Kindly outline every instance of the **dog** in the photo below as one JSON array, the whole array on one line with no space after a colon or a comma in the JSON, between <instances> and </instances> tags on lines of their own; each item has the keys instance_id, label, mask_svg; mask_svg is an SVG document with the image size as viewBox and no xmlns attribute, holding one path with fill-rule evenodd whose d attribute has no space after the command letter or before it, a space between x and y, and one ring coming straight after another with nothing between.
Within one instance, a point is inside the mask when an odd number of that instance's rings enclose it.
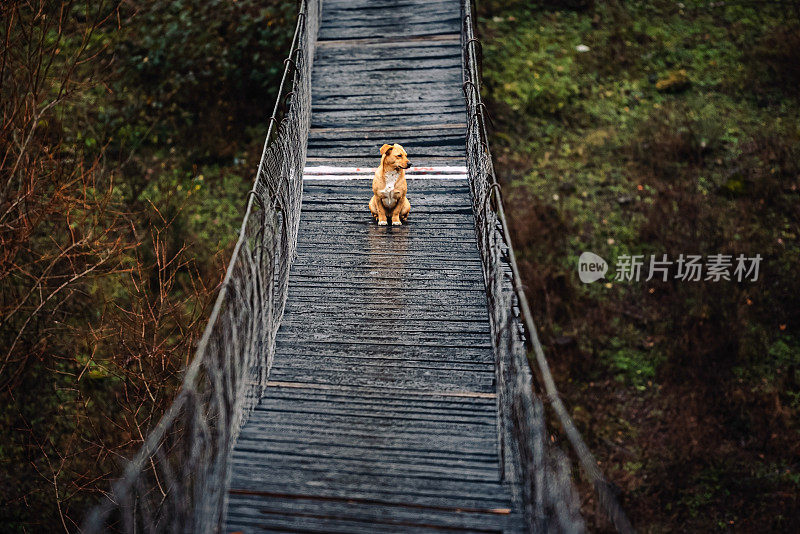
<instances>
[{"instance_id":1,"label":"dog","mask_svg":"<svg viewBox=\"0 0 800 534\"><path fill-rule=\"evenodd\" d=\"M369 208L374 218L378 221L378 225L383 226L388 224L388 216L391 215L392 225L402 225L406 220L411 210L411 205L406 196L407 192L407 184L405 176L405 170L412 167L406 152L400 144L391 145L385 144L380 149L381 159L380 166L376 169L373 180L372 189L374 194L369 203Z\"/></svg>"}]
</instances>

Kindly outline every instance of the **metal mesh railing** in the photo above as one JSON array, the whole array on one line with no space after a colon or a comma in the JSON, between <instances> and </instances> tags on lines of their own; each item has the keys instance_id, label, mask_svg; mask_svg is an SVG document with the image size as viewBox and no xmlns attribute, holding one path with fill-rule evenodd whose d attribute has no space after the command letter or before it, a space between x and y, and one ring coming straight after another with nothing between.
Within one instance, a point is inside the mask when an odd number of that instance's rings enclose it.
<instances>
[{"instance_id":1,"label":"metal mesh railing","mask_svg":"<svg viewBox=\"0 0 800 534\"><path fill-rule=\"evenodd\" d=\"M84 532L122 531L127 532L218 532L224 519L227 487L230 475L230 453L245 417L261 396L274 355L275 336L283 314L287 293L289 268L295 256L301 203L303 169L305 162L311 110L311 71L319 22L320 0L304 0L300 5L297 24L253 188L250 192L241 231L207 326L177 396L112 489L107 499L90 513L84 525Z\"/></svg>"},{"instance_id":2,"label":"metal mesh railing","mask_svg":"<svg viewBox=\"0 0 800 534\"><path fill-rule=\"evenodd\" d=\"M547 442L544 408L541 399L533 397L533 378L525 343L533 350L540 393L554 411L587 477L594 486L599 506L619 532L628 533L634 530L617 500L611 485L606 481L560 398L543 352L522 285L511 242L499 184L494 171L485 123L485 106L481 100L480 43L474 33L474 10L469 0L462 0L462 20L463 86L467 110L467 161L478 244L481 252L498 378L498 404L501 416L500 438L505 478L513 489L515 503L521 507L529 532L580 532L585 530L572 482L568 460L562 451Z\"/></svg>"}]
</instances>

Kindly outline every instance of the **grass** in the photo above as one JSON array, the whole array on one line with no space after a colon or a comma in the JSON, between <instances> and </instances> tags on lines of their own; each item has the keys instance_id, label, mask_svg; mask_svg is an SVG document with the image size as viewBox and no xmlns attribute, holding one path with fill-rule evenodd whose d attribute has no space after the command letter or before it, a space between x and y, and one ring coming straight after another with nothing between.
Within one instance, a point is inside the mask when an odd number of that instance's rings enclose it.
<instances>
[{"instance_id":1,"label":"grass","mask_svg":"<svg viewBox=\"0 0 800 534\"><path fill-rule=\"evenodd\" d=\"M519 260L551 361L578 421L609 476L622 487L625 504L635 524L644 532L736 530L753 531L793 529L798 526L798 392L800 388L800 287L795 276L800 244L800 109L797 96L800 26L792 11L747 3L603 2L552 2L481 3L480 33L484 42L484 92L494 123L492 146L498 171L504 181ZM758 282L619 281L613 278L614 265L622 255L723 255L763 256ZM583 285L577 278L577 257L584 251L592 251L609 261L607 280ZM585 513L593 517L593 505L586 491ZM766 476L776 464L783 466L780 476ZM608 526L595 517L593 526L601 531Z\"/></svg>"}]
</instances>

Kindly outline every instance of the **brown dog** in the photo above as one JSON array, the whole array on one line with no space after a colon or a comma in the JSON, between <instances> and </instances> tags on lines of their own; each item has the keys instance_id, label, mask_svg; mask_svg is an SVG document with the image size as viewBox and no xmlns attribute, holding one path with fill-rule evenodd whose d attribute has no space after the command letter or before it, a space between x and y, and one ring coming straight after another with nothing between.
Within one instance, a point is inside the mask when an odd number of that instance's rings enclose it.
<instances>
[{"instance_id":1,"label":"brown dog","mask_svg":"<svg viewBox=\"0 0 800 534\"><path fill-rule=\"evenodd\" d=\"M391 145L385 144L380 148L381 158L381 163L374 175L372 187L374 194L369 204L369 208L374 218L378 220L378 225L387 225L387 215L391 215L392 225L400 225L406 220L411 208L409 201L406 197L407 187L405 176L405 170L413 166L408 160L407 153L400 144Z\"/></svg>"}]
</instances>

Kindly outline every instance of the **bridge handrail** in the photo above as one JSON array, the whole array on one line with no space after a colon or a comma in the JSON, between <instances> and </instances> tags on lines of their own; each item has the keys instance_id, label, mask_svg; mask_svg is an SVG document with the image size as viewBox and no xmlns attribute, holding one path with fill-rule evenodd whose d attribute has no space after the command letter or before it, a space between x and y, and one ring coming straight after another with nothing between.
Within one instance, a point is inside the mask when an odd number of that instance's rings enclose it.
<instances>
[{"instance_id":1,"label":"bridge handrail","mask_svg":"<svg viewBox=\"0 0 800 534\"><path fill-rule=\"evenodd\" d=\"M619 532L626 534L634 531L611 486L603 475L561 399L540 342L516 261L499 183L495 174L486 127L486 108L481 97L481 45L474 32L475 16L471 0L462 0L462 22L463 86L468 115L467 158L478 242L481 251L497 366L499 407L501 411L501 445L505 462L503 475L519 488L517 497L531 532L549 531L554 525L561 531L582 531L584 526L577 509L567 463L558 450L548 450L543 407L540 399L532 399L532 374L523 339L533 351L538 389L555 413L586 475L594 488L600 508Z\"/></svg>"},{"instance_id":2,"label":"bridge handrail","mask_svg":"<svg viewBox=\"0 0 800 534\"><path fill-rule=\"evenodd\" d=\"M319 20L321 0L301 0L291 49L282 77L253 187L249 192L243 222L225 276L205 330L175 398L101 504L90 511L81 530L92 534L105 531L210 533L219 531L225 516L226 494L230 476L230 452L243 422L260 397L273 360L276 334L286 302L289 268L295 256L311 105L311 72Z\"/></svg>"}]
</instances>

